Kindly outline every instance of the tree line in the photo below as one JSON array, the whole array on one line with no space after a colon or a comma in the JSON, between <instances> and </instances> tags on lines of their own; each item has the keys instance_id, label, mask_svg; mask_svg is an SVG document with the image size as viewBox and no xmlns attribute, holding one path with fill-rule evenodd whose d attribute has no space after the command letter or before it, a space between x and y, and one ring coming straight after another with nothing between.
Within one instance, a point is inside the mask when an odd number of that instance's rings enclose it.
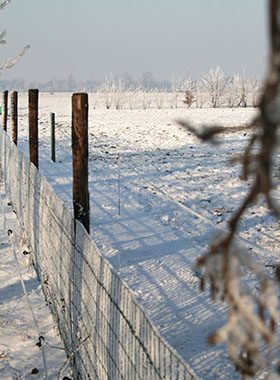
<instances>
[{"instance_id":1,"label":"tree line","mask_svg":"<svg viewBox=\"0 0 280 380\"><path fill-rule=\"evenodd\" d=\"M4 80L0 80L0 90L16 90L22 92L27 92L29 88L37 88L42 92L47 92L54 94L57 92L88 92L106 94L111 94L111 98L107 96L105 104L105 108L115 108L120 109L124 103L127 103L125 107L131 108L131 101L125 101L123 94L138 94L145 98L142 103L142 108L150 108L149 103L153 103L153 107L160 108L175 108L184 104L189 107L203 108L204 107L218 107L257 106L262 92L263 81L258 78L247 78L244 73L242 75L236 74L230 77L226 77L220 67L216 67L215 69L211 69L197 81L190 76L183 79L174 78L170 80L159 81L150 73L144 73L139 79L135 80L127 74L120 76L111 74L107 75L101 80L94 80L76 81L73 75L69 75L66 79L53 79L43 82L30 81L24 79ZM164 93L175 94L172 101L156 95ZM149 94L154 95L153 98L146 98Z\"/></svg>"}]
</instances>

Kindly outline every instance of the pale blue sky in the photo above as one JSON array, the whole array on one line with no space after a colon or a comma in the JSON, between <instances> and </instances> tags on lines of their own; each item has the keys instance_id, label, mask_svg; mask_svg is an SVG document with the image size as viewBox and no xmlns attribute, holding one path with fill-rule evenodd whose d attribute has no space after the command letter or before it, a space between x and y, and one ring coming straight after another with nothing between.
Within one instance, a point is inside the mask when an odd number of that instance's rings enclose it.
<instances>
[{"instance_id":1,"label":"pale blue sky","mask_svg":"<svg viewBox=\"0 0 280 380\"><path fill-rule=\"evenodd\" d=\"M7 45L1 47L1 64L6 57L13 57L28 42L32 47L17 66L1 75L3 79L23 77L36 80L45 80L53 78L66 78L71 72L76 79L102 79L106 73L128 73L136 79L144 72L151 72L159 79L178 77L183 78L188 75L198 78L210 69L220 65L227 76L242 71L243 66L247 76L255 76L262 77L265 73L267 61L267 0L47 0L13 0L0 14L0 27L7 29Z\"/></svg>"}]
</instances>

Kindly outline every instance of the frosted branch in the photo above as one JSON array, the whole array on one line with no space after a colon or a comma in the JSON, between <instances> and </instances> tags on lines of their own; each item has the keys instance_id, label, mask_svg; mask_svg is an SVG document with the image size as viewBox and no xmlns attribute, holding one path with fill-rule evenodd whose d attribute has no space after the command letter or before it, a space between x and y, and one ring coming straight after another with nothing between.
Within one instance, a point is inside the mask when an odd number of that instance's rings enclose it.
<instances>
[{"instance_id":1,"label":"frosted branch","mask_svg":"<svg viewBox=\"0 0 280 380\"><path fill-rule=\"evenodd\" d=\"M26 45L20 53L16 56L14 60L7 59L5 63L1 68L0 66L0 73L7 69L12 68L20 59L30 47L30 45Z\"/></svg>"},{"instance_id":2,"label":"frosted branch","mask_svg":"<svg viewBox=\"0 0 280 380\"><path fill-rule=\"evenodd\" d=\"M261 100L259 104L259 115L249 127L252 128L252 134L243 153L237 158L242 166L244 180L251 177L251 185L246 196L228 223L228 231L214 240L207 253L197 260L197 267L202 271L201 290L204 290L205 282L209 283L211 296L213 300L219 299L228 305L228 316L226 324L208 338L209 344L217 344L223 341L227 342L229 355L244 379L255 376L259 370L266 368L273 368L275 374L279 375L280 371L279 355L280 349L278 341L277 327L279 323L278 298L274 283L267 276L260 265L251 257L245 249L236 245L235 238L240 221L245 211L262 195L265 200L270 211L278 218L280 217L280 207L272 197L273 185L273 172L274 154L278 138L278 131L280 123L279 101L280 85L280 0L270 0L270 22L271 54L270 65ZM215 71L211 70L202 80L211 95L213 107L217 105L220 96L223 92L225 83L223 74L218 67ZM185 122L178 123L203 141L215 142L213 138L224 130L220 127L205 127L198 129ZM254 277L258 283L257 290L245 285L243 273L248 273ZM277 267L276 275L280 274L280 266ZM276 356L271 360L272 353Z\"/></svg>"},{"instance_id":3,"label":"frosted branch","mask_svg":"<svg viewBox=\"0 0 280 380\"><path fill-rule=\"evenodd\" d=\"M217 247L214 252L203 257L198 263L198 267L203 269L203 281L207 281L210 285L211 295L213 300L219 299L227 303L228 307L228 316L226 324L211 335L208 339L208 344L218 344L222 342L227 342L229 355L231 359L243 375L250 376L255 376L258 371L268 362L264 354L269 351L268 347L273 347L279 352L280 348L277 340L276 325L279 320L278 303L277 293L274 284L266 275L262 268L247 252L244 248L239 246L233 240L228 248L222 247L222 244L225 240L224 236L219 236L213 246ZM255 276L258 281L257 291L247 286L244 282L242 277L245 272L250 272ZM267 350L260 350L264 344L267 345Z\"/></svg>"},{"instance_id":4,"label":"frosted branch","mask_svg":"<svg viewBox=\"0 0 280 380\"><path fill-rule=\"evenodd\" d=\"M0 34L0 44L5 44L6 42L4 39L7 33L6 30L2 30L4 31Z\"/></svg>"},{"instance_id":5,"label":"frosted branch","mask_svg":"<svg viewBox=\"0 0 280 380\"><path fill-rule=\"evenodd\" d=\"M4 2L0 4L0 10L4 9L11 1L12 0L5 0Z\"/></svg>"}]
</instances>

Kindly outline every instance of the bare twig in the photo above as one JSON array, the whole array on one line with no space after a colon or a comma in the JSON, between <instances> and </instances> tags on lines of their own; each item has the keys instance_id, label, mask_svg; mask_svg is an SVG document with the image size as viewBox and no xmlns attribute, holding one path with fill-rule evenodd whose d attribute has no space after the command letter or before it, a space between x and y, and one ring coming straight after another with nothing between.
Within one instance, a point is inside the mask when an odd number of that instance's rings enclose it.
<instances>
[{"instance_id":1,"label":"bare twig","mask_svg":"<svg viewBox=\"0 0 280 380\"><path fill-rule=\"evenodd\" d=\"M192 133L201 140L204 141L210 142L214 144L218 142L214 139L216 135L221 133L224 131L224 127L220 126L204 126L199 128L199 129L194 127L185 121L179 120L178 119L178 124L182 126L185 129Z\"/></svg>"},{"instance_id":2,"label":"bare twig","mask_svg":"<svg viewBox=\"0 0 280 380\"><path fill-rule=\"evenodd\" d=\"M215 139L216 136L220 134L237 131L244 131L249 130L253 128L253 124L246 125L237 127L226 126L216 125L218 126L212 125L214 126L204 125L200 127L195 127L185 120L177 120L177 123L187 131L191 132L193 134L199 139L203 142L209 142L213 144L217 144L219 141Z\"/></svg>"}]
</instances>

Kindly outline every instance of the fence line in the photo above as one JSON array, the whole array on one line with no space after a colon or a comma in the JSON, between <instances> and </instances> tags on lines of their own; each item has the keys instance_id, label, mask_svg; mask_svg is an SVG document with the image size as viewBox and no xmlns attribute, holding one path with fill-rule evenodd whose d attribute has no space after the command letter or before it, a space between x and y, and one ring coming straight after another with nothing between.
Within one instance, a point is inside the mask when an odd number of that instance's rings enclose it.
<instances>
[{"instance_id":1,"label":"fence line","mask_svg":"<svg viewBox=\"0 0 280 380\"><path fill-rule=\"evenodd\" d=\"M53 314L65 345L66 351L71 357L74 379L122 380L180 380L199 379L193 371L161 337L141 307L136 303L130 290L100 253L83 226L79 222L75 222L71 213L57 197L47 181L10 140L5 131L0 128L0 152L1 156L0 167L4 180L6 190L19 219L22 223L28 236L36 269L48 303ZM84 339L86 341L75 350Z\"/></svg>"}]
</instances>

